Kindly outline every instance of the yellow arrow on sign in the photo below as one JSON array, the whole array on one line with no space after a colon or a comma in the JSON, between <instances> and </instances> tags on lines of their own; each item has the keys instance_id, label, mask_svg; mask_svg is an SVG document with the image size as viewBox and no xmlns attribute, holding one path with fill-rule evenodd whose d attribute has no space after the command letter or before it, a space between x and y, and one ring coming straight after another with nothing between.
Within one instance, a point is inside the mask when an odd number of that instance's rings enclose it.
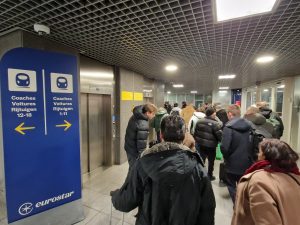
<instances>
[{"instance_id":1,"label":"yellow arrow on sign","mask_svg":"<svg viewBox=\"0 0 300 225\"><path fill-rule=\"evenodd\" d=\"M20 125L16 127L15 130L16 131L23 135L25 135L25 132L22 131L27 130L35 129L35 127L23 127L24 123L24 122L20 124L18 124Z\"/></svg>"},{"instance_id":2,"label":"yellow arrow on sign","mask_svg":"<svg viewBox=\"0 0 300 225\"><path fill-rule=\"evenodd\" d=\"M70 127L71 127L72 124L65 120L64 119L65 124L56 125L56 127L65 127L64 131L65 131Z\"/></svg>"}]
</instances>

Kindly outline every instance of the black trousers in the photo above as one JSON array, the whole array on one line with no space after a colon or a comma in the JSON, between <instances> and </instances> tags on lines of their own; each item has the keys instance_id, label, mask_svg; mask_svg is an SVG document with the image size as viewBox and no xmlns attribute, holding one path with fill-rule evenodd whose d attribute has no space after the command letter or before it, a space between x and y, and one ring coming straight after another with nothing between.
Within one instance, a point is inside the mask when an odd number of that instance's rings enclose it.
<instances>
[{"instance_id":1,"label":"black trousers","mask_svg":"<svg viewBox=\"0 0 300 225\"><path fill-rule=\"evenodd\" d=\"M210 148L202 146L198 146L198 150L203 161L205 163L207 157L208 159L208 176L212 177L213 176L214 164L215 159L216 155L216 148Z\"/></svg>"}]
</instances>

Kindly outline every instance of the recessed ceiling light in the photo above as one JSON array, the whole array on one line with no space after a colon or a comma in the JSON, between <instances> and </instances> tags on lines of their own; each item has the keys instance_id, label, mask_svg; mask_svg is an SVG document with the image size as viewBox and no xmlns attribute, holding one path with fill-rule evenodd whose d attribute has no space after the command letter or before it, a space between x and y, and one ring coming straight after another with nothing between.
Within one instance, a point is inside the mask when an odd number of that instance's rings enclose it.
<instances>
[{"instance_id":1,"label":"recessed ceiling light","mask_svg":"<svg viewBox=\"0 0 300 225\"><path fill-rule=\"evenodd\" d=\"M176 88L181 88L185 86L182 84L173 84L173 87Z\"/></svg>"},{"instance_id":2,"label":"recessed ceiling light","mask_svg":"<svg viewBox=\"0 0 300 225\"><path fill-rule=\"evenodd\" d=\"M167 65L165 68L166 70L171 72L174 71L175 71L179 68L175 65Z\"/></svg>"},{"instance_id":3,"label":"recessed ceiling light","mask_svg":"<svg viewBox=\"0 0 300 225\"><path fill-rule=\"evenodd\" d=\"M275 5L279 0L245 0L241 1L233 0L215 0L215 5L217 16L217 20L218 22L244 17L260 14L265 13L272 11Z\"/></svg>"},{"instance_id":4,"label":"recessed ceiling light","mask_svg":"<svg viewBox=\"0 0 300 225\"><path fill-rule=\"evenodd\" d=\"M228 87L219 87L220 90L228 90L230 88Z\"/></svg>"},{"instance_id":5,"label":"recessed ceiling light","mask_svg":"<svg viewBox=\"0 0 300 225\"><path fill-rule=\"evenodd\" d=\"M237 76L234 74L231 74L227 75L219 75L219 77L217 78L222 79L233 79Z\"/></svg>"},{"instance_id":6,"label":"recessed ceiling light","mask_svg":"<svg viewBox=\"0 0 300 225\"><path fill-rule=\"evenodd\" d=\"M285 85L281 85L279 86L277 87L279 88L285 88Z\"/></svg>"},{"instance_id":7,"label":"recessed ceiling light","mask_svg":"<svg viewBox=\"0 0 300 225\"><path fill-rule=\"evenodd\" d=\"M198 92L194 90L194 91L189 92L192 94L197 94Z\"/></svg>"},{"instance_id":8,"label":"recessed ceiling light","mask_svg":"<svg viewBox=\"0 0 300 225\"><path fill-rule=\"evenodd\" d=\"M171 94L171 91L167 91L167 94Z\"/></svg>"},{"instance_id":9,"label":"recessed ceiling light","mask_svg":"<svg viewBox=\"0 0 300 225\"><path fill-rule=\"evenodd\" d=\"M266 92L270 91L267 89L262 90L265 92Z\"/></svg>"},{"instance_id":10,"label":"recessed ceiling light","mask_svg":"<svg viewBox=\"0 0 300 225\"><path fill-rule=\"evenodd\" d=\"M274 58L273 56L262 56L256 59L257 64L258 63L266 63L271 62L275 59Z\"/></svg>"}]
</instances>

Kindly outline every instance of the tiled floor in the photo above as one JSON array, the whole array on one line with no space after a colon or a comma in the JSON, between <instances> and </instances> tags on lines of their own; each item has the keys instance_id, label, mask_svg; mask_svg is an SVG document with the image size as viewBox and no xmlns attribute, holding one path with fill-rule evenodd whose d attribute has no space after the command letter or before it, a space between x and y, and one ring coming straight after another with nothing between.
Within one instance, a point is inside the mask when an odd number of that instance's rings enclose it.
<instances>
[{"instance_id":1,"label":"tiled floor","mask_svg":"<svg viewBox=\"0 0 300 225\"><path fill-rule=\"evenodd\" d=\"M120 187L123 183L128 171L128 164L124 163L123 165L114 166L109 168L102 168L88 175L83 176L83 197L82 197L86 219L76 224L77 225L135 225L135 216L138 210L134 210L129 213L124 214L112 208L111 201L109 194L110 191ZM226 187L219 187L218 177L217 177L219 169L219 161L216 161L215 166L215 174L217 178L216 180L212 182L217 204L215 215L215 225L229 225L231 220L232 210L232 204ZM0 205L0 225L6 225L5 214L4 214L6 210ZM124 215L124 223L122 224L122 218ZM111 223L110 222L110 217L112 214Z\"/></svg>"},{"instance_id":2,"label":"tiled floor","mask_svg":"<svg viewBox=\"0 0 300 225\"><path fill-rule=\"evenodd\" d=\"M128 169L127 163L122 164L124 165L115 166L97 171L88 177L84 177L83 200L86 217L86 219L75 225L110 225L111 199L109 195L110 190L113 190L121 186L126 176ZM218 177L216 180L212 182L217 204L215 215L215 225L229 225L231 220L232 210L232 204L226 187L219 187ZM124 215L124 225L131 225L135 224L135 218L136 210L129 213L122 214L122 213L113 209L112 212L112 218L111 225L121 225L122 218ZM219 168L219 161L216 161L215 166L215 174L217 178Z\"/></svg>"}]
</instances>

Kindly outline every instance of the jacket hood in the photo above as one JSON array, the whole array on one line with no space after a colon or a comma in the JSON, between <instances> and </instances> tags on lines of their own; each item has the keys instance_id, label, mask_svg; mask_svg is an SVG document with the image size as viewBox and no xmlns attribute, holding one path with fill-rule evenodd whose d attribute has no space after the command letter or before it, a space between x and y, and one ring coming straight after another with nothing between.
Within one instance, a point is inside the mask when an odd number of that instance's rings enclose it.
<instances>
[{"instance_id":1,"label":"jacket hood","mask_svg":"<svg viewBox=\"0 0 300 225\"><path fill-rule=\"evenodd\" d=\"M240 132L245 132L249 130L250 130L251 126L251 123L246 120L242 118L235 118L233 119L226 124L226 127L228 127Z\"/></svg>"},{"instance_id":2,"label":"jacket hood","mask_svg":"<svg viewBox=\"0 0 300 225\"><path fill-rule=\"evenodd\" d=\"M272 111L270 108L266 107L262 107L260 108L260 112L265 118L269 119L271 115Z\"/></svg>"},{"instance_id":3,"label":"jacket hood","mask_svg":"<svg viewBox=\"0 0 300 225\"><path fill-rule=\"evenodd\" d=\"M266 118L262 115L258 113L255 114L247 115L244 116L244 118L256 125L262 125L266 123Z\"/></svg>"},{"instance_id":4,"label":"jacket hood","mask_svg":"<svg viewBox=\"0 0 300 225\"><path fill-rule=\"evenodd\" d=\"M148 118L144 113L143 115L142 108L143 110L143 105L138 106L134 107L133 112L133 114L136 119L143 120L148 120Z\"/></svg>"},{"instance_id":5,"label":"jacket hood","mask_svg":"<svg viewBox=\"0 0 300 225\"><path fill-rule=\"evenodd\" d=\"M167 113L167 110L164 108L160 107L156 113L155 115L162 115Z\"/></svg>"},{"instance_id":6,"label":"jacket hood","mask_svg":"<svg viewBox=\"0 0 300 225\"><path fill-rule=\"evenodd\" d=\"M198 117L196 118L200 119L205 117L205 114L201 112L194 112L193 116Z\"/></svg>"},{"instance_id":7,"label":"jacket hood","mask_svg":"<svg viewBox=\"0 0 300 225\"><path fill-rule=\"evenodd\" d=\"M152 180L158 181L161 180L165 183L183 182L183 180L187 174L191 173L196 165L201 161L197 153L195 153L190 149L182 144L178 144L173 142L163 142L156 145L151 148L144 151L141 156L141 164L144 170ZM195 159L195 160L191 160L192 156ZM200 160L196 160L195 158L197 158Z\"/></svg>"}]
</instances>

